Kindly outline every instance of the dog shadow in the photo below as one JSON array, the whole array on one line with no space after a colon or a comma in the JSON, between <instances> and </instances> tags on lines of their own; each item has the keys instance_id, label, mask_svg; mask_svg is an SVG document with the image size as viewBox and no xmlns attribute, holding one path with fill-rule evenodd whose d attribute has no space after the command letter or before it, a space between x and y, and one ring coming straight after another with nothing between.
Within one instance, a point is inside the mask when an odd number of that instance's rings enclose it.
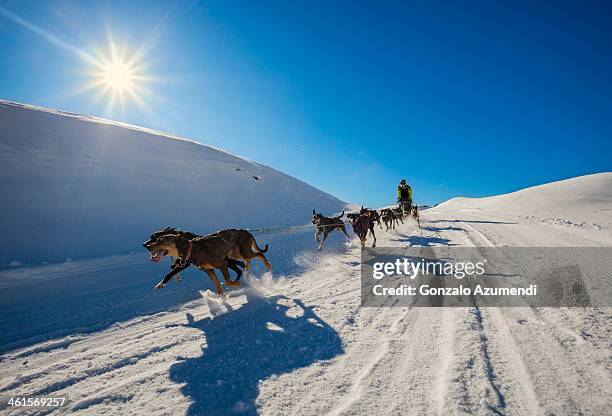
<instances>
[{"instance_id":1,"label":"dog shadow","mask_svg":"<svg viewBox=\"0 0 612 416\"><path fill-rule=\"evenodd\" d=\"M464 223L487 224L496 224L515 225L518 223L514 222L499 221L479 220L473 220L453 219L440 219L436 220L430 220L427 222L432 223Z\"/></svg>"},{"instance_id":2,"label":"dog shadow","mask_svg":"<svg viewBox=\"0 0 612 416\"><path fill-rule=\"evenodd\" d=\"M203 331L205 342L201 356L187 359L173 365L170 369L170 380L183 385L181 392L192 401L187 413L189 415L212 414L257 414L256 400L259 393L259 383L272 376L284 374L310 365L318 361L330 359L343 353L342 342L336 331L316 315L312 307L305 306L300 300L287 298L283 296L264 297L247 294L247 303L229 312L197 321L189 316L187 326Z\"/></svg>"},{"instance_id":3,"label":"dog shadow","mask_svg":"<svg viewBox=\"0 0 612 416\"><path fill-rule=\"evenodd\" d=\"M452 231L465 231L465 229L460 227L456 227L452 226L442 227L425 226L421 228L423 229L421 230L433 232Z\"/></svg>"},{"instance_id":4,"label":"dog shadow","mask_svg":"<svg viewBox=\"0 0 612 416\"><path fill-rule=\"evenodd\" d=\"M458 244L451 243L449 239L436 237L426 236L419 236L413 235L405 238L393 239L390 241L396 241L401 242L405 244L409 244L411 246L421 246L425 247L442 245L451 246L457 245Z\"/></svg>"}]
</instances>

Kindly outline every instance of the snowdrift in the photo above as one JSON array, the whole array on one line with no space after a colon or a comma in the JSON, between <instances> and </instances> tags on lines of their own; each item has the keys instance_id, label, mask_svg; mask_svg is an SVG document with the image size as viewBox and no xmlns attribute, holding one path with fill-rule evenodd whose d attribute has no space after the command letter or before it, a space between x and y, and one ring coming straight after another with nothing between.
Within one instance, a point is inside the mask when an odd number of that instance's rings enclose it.
<instances>
[{"instance_id":1,"label":"snowdrift","mask_svg":"<svg viewBox=\"0 0 612 416\"><path fill-rule=\"evenodd\" d=\"M169 224L202 233L230 227L257 227L275 225L294 225L308 223L313 208L330 214L341 210L346 203L305 183L271 168L196 142L133 126L87 116L28 106L0 100L0 177L3 201L0 211L2 229L4 234L0 265L62 261L67 258L92 257L141 250L140 244L153 231Z\"/></svg>"},{"instance_id":2,"label":"snowdrift","mask_svg":"<svg viewBox=\"0 0 612 416\"><path fill-rule=\"evenodd\" d=\"M578 177L537 186L502 195L482 198L469 198L461 197L453 198L431 209L435 212L444 212L479 211L484 214L490 213L554 224L604 230L612 228L612 173L607 172Z\"/></svg>"}]
</instances>

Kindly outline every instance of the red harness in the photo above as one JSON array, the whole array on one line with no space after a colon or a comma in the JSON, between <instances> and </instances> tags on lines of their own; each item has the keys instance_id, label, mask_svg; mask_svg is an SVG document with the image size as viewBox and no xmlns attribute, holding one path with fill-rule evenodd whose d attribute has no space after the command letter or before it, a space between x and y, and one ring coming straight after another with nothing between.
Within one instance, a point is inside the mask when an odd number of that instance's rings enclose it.
<instances>
[{"instance_id":1,"label":"red harness","mask_svg":"<svg viewBox=\"0 0 612 416\"><path fill-rule=\"evenodd\" d=\"M187 262L190 258L192 253L192 249L193 245L191 240L188 240L188 249L187 254L185 258L185 259Z\"/></svg>"}]
</instances>

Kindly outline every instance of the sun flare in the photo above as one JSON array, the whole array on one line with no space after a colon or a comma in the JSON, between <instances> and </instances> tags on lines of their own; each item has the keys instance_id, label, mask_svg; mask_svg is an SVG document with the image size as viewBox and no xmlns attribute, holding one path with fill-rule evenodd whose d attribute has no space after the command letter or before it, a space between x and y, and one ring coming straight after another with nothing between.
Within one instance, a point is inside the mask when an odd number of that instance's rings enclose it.
<instances>
[{"instance_id":1,"label":"sun flare","mask_svg":"<svg viewBox=\"0 0 612 416\"><path fill-rule=\"evenodd\" d=\"M104 67L102 74L103 82L107 88L120 92L127 91L133 88L134 82L134 74L132 68L124 62L118 61L114 61Z\"/></svg>"},{"instance_id":2,"label":"sun flare","mask_svg":"<svg viewBox=\"0 0 612 416\"><path fill-rule=\"evenodd\" d=\"M107 52L95 51L94 55L88 55L88 62L93 68L88 71L89 82L82 90L93 90L97 92L94 98L96 101L105 100L107 113L112 113L118 102L123 109L129 104L136 104L141 110L148 110L144 97L152 94L146 86L155 79L146 75L146 66L140 51L129 54L127 48L118 48L113 42L109 42Z\"/></svg>"}]
</instances>

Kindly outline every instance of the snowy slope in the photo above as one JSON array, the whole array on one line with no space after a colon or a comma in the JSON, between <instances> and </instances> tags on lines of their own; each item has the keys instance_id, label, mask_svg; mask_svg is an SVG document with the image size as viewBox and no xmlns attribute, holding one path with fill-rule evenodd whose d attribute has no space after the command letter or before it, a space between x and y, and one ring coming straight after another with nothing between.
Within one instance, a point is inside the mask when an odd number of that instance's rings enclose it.
<instances>
[{"instance_id":1,"label":"snowy slope","mask_svg":"<svg viewBox=\"0 0 612 416\"><path fill-rule=\"evenodd\" d=\"M0 224L4 234L16 236L0 252L0 267L6 267L10 262L33 263L124 253L140 249L139 244L153 231L168 224L203 233L230 227L257 227L275 225L294 225L308 222L313 208L330 213L341 211L343 202L296 179L273 169L211 147L146 129L91 117L0 101L0 186L4 200L0 208Z\"/></svg>"},{"instance_id":2,"label":"snowy slope","mask_svg":"<svg viewBox=\"0 0 612 416\"><path fill-rule=\"evenodd\" d=\"M520 218L526 220L591 230L603 230L612 228L612 172L606 172L578 177L533 187L507 194L483 198L471 198L457 197L435 207L431 211L440 212L479 212Z\"/></svg>"}]
</instances>

